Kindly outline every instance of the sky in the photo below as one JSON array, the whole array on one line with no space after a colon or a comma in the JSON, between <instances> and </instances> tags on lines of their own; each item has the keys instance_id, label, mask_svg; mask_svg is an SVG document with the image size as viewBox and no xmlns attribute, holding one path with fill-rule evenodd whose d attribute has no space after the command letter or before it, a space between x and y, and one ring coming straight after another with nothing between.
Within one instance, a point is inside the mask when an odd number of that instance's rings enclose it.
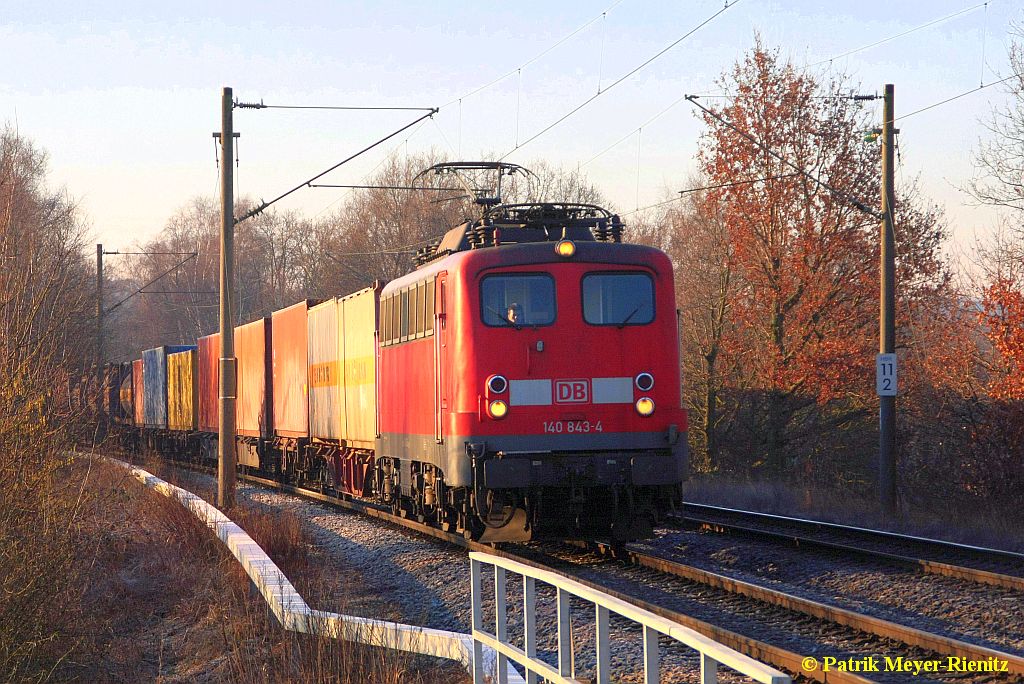
<instances>
[{"instance_id":1,"label":"sky","mask_svg":"<svg viewBox=\"0 0 1024 684\"><path fill-rule=\"evenodd\" d=\"M902 120L898 117L1011 74L1007 54L1014 24L1024 26L1024 3L1011 1L739 0L641 70L620 82L616 81L723 9L723 0L648 3L641 0L481 2L199 2L147 3L2 0L0 12L0 118L49 152L51 182L79 200L95 239L109 249L125 249L155 236L175 211L197 196L218 193L213 131L219 130L221 88L230 85L239 101L283 105L391 107L442 107L438 115L326 176L321 182L359 184L389 153L410 154L434 149L464 160L509 153L507 160L528 166L538 160L568 169L581 169L621 213L661 201L682 187L696 168L694 158L703 125L683 95L716 92L716 79L748 51L759 33L765 45L819 74L846 73L861 94L880 92L884 83L894 83L902 180L918 179L923 196L945 209L956 245L965 248L994 230L995 212L975 206L962 189L976 173L971 156L988 133L982 123L1006 97L997 85ZM418 117L418 112L267 109L235 109L235 129L239 134L236 195L269 200ZM315 216L337 209L349 190L303 189L275 206ZM603 94L545 134L534 135L597 93ZM953 17L867 49L846 53L956 13ZM881 102L866 104L880 123Z\"/></svg>"}]
</instances>

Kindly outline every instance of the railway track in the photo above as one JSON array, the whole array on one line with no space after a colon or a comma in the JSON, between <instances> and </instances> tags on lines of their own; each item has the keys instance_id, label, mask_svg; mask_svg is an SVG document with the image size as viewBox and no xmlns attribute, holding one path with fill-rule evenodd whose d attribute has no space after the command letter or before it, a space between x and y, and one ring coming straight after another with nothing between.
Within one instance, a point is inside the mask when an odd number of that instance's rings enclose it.
<instances>
[{"instance_id":1,"label":"railway track","mask_svg":"<svg viewBox=\"0 0 1024 684\"><path fill-rule=\"evenodd\" d=\"M627 564L732 594L743 596L755 601L821 621L841 626L945 657L957 657L983 661L991 657L1006 661L1011 675L1009 682L1024 678L1024 657L922 630L913 627L816 601L761 585L716 573L662 556L634 549L628 545L618 546L591 543L573 545L588 548L604 556L613 558Z\"/></svg>"},{"instance_id":2,"label":"railway track","mask_svg":"<svg viewBox=\"0 0 1024 684\"><path fill-rule=\"evenodd\" d=\"M922 659L943 659L950 656L983 661L992 657L1009 663L1009 674L966 678L961 674L931 681L1024 681L1024 658L882 620L878 618L811 601L652 555L615 547L613 556L604 559L613 565L622 561L648 572L691 587L681 594L679 589L651 591L647 585L623 583L590 567L586 570L566 557L556 558L534 548L514 547L498 549L390 512L375 505L289 485L244 472L238 476L247 482L372 517L464 549L499 555L537 567L559 571L584 584L689 627L739 651L793 674L795 679L843 683L903 681L899 676L869 678L853 672L804 670L802 663L807 656L838 655L851 658L895 654ZM719 604L710 617L679 605L689 602L699 604ZM613 551L609 545L590 546L605 555ZM657 594L657 600L638 599L639 593ZM175 463L179 466L208 472L212 469ZM680 599L679 595L692 595L691 599Z\"/></svg>"},{"instance_id":3,"label":"railway track","mask_svg":"<svg viewBox=\"0 0 1024 684\"><path fill-rule=\"evenodd\" d=\"M709 531L744 535L772 539L785 543L836 550L846 554L870 558L898 567L915 569L921 572L960 579L1024 592L1024 554L858 527L699 504L685 504L678 522Z\"/></svg>"}]
</instances>

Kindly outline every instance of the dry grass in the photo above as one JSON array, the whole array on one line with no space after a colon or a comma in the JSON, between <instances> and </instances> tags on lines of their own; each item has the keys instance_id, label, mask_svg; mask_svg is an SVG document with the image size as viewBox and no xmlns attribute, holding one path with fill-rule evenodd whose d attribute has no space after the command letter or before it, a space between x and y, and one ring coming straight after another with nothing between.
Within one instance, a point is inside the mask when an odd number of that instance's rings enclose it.
<instances>
[{"instance_id":1,"label":"dry grass","mask_svg":"<svg viewBox=\"0 0 1024 684\"><path fill-rule=\"evenodd\" d=\"M958 504L947 497L936 497L931 505L913 506L903 501L899 518L892 522L882 514L876 501L844 490L826 488L819 485L803 486L794 483L731 479L705 475L695 475L684 487L684 500L776 514L810 518L844 524L884 529L964 543L1024 551L1024 511L994 505L987 507Z\"/></svg>"},{"instance_id":2,"label":"dry grass","mask_svg":"<svg viewBox=\"0 0 1024 684\"><path fill-rule=\"evenodd\" d=\"M145 498L151 500L147 515L175 536L183 552L193 551L204 562L190 566L179 561L178 572L186 575L181 591L196 594L190 601L206 607L204 614L195 616L189 637L179 633L167 642L168 656L175 664L159 674L162 681L172 682L192 680L254 682L446 682L469 681L466 672L457 664L329 639L321 639L283 631L238 564L200 523L179 505L151 492L145 492ZM372 587L359 586L358 579L320 551L312 542L300 519L288 511L257 507L243 503L228 513L274 560L311 606L344 612L348 597L374 592ZM154 460L144 466L159 476L211 500L215 492L208 480ZM193 658L189 641L201 646L209 641L220 649Z\"/></svg>"},{"instance_id":3,"label":"dry grass","mask_svg":"<svg viewBox=\"0 0 1024 684\"><path fill-rule=\"evenodd\" d=\"M5 593L0 605L0 681L173 682L414 682L468 681L465 671L457 664L283 631L238 564L215 537L179 503L145 488L118 466L81 457L60 468L50 496L83 493L64 509L57 506L62 525L34 525L0 531L0 587ZM369 588L348 586L308 537L298 518L285 512L270 512L241 507L231 514L278 563L313 607L344 605L346 591L365 592ZM70 509L76 512L71 526L66 525Z\"/></svg>"}]
</instances>

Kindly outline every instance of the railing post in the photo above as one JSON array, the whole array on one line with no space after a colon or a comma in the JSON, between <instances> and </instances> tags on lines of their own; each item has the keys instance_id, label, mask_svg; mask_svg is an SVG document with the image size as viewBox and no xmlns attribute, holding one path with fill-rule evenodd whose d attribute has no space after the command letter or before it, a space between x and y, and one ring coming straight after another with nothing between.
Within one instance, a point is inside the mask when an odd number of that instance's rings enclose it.
<instances>
[{"instance_id":1,"label":"railing post","mask_svg":"<svg viewBox=\"0 0 1024 684\"><path fill-rule=\"evenodd\" d=\"M471 558L471 588L472 630L477 631L482 631L481 577L481 561ZM473 684L485 684L485 679L483 655L483 644L473 636Z\"/></svg>"},{"instance_id":2,"label":"railing post","mask_svg":"<svg viewBox=\"0 0 1024 684\"><path fill-rule=\"evenodd\" d=\"M524 613L524 649L528 658L532 659L536 657L537 646L536 623L536 587L535 578L524 574L523 579ZM527 668L526 677L527 684L538 684L539 679L537 674Z\"/></svg>"},{"instance_id":3,"label":"railing post","mask_svg":"<svg viewBox=\"0 0 1024 684\"><path fill-rule=\"evenodd\" d=\"M645 625L643 629L644 671L644 684L658 684L660 668L659 663L659 658L658 631Z\"/></svg>"},{"instance_id":4,"label":"railing post","mask_svg":"<svg viewBox=\"0 0 1024 684\"><path fill-rule=\"evenodd\" d=\"M596 645L597 667L597 684L610 684L610 655L609 632L609 609L596 603Z\"/></svg>"},{"instance_id":5,"label":"railing post","mask_svg":"<svg viewBox=\"0 0 1024 684\"><path fill-rule=\"evenodd\" d=\"M717 684L717 675L718 663L712 657L705 653L701 653L701 675L700 680L701 684Z\"/></svg>"},{"instance_id":6,"label":"railing post","mask_svg":"<svg viewBox=\"0 0 1024 684\"><path fill-rule=\"evenodd\" d=\"M572 638L570 618L570 593L558 586L557 591L558 654L559 673L563 676L570 677L572 669Z\"/></svg>"},{"instance_id":7,"label":"railing post","mask_svg":"<svg viewBox=\"0 0 1024 684\"><path fill-rule=\"evenodd\" d=\"M507 607L506 578L506 569L495 564L494 568L495 576L495 619L496 623L495 636L500 643L507 643L507 618L506 611ZM497 684L508 684L508 657L499 652L497 659Z\"/></svg>"}]
</instances>

